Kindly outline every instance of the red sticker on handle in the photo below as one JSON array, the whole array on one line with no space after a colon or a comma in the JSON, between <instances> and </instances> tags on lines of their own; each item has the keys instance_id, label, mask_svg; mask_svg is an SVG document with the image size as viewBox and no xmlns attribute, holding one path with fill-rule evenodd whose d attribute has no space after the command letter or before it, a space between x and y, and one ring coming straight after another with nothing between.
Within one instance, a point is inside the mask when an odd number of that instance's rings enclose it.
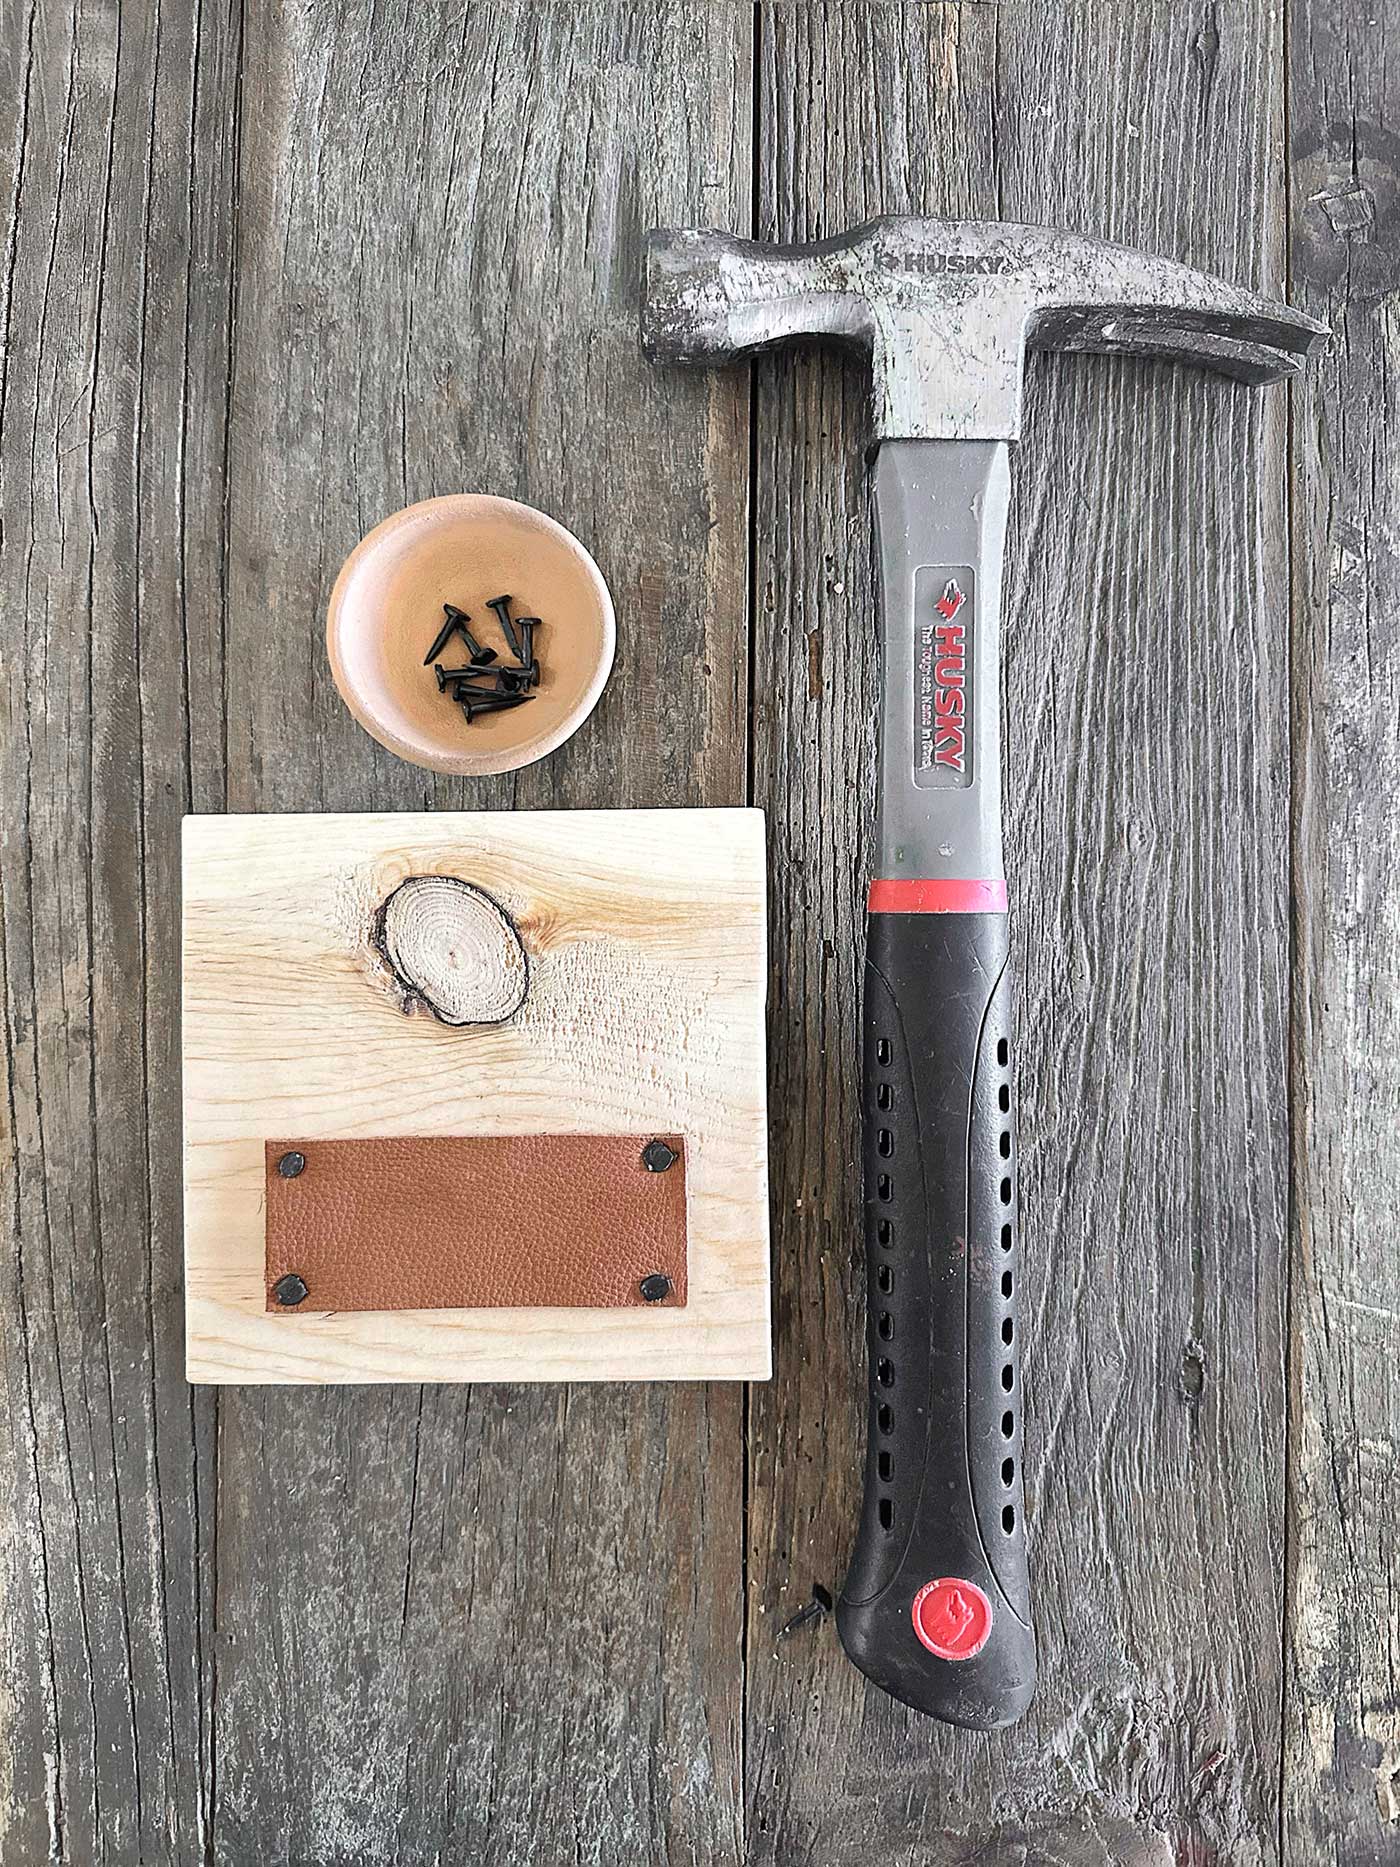
<instances>
[{"instance_id":1,"label":"red sticker on handle","mask_svg":"<svg viewBox=\"0 0 1400 1867\"><path fill-rule=\"evenodd\" d=\"M917 1593L912 1604L912 1619L915 1633L923 1645L938 1657L952 1662L973 1658L984 1646L990 1634L993 1615L989 1599L977 1585L957 1577L944 1577L927 1582Z\"/></svg>"}]
</instances>

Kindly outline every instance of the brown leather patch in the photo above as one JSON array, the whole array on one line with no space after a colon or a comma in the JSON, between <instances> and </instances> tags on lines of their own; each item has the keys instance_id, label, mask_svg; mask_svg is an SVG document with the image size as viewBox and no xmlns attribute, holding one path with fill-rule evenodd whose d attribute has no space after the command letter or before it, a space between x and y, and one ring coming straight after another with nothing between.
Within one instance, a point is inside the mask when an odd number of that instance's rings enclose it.
<instances>
[{"instance_id":1,"label":"brown leather patch","mask_svg":"<svg viewBox=\"0 0 1400 1867\"><path fill-rule=\"evenodd\" d=\"M685 1147L679 1135L562 1135L268 1141L266 1145L265 1307L280 1313L448 1308L592 1308L685 1306L687 1261ZM678 1157L662 1172L647 1168L643 1152L658 1141ZM650 1304L641 1291L644 1279L668 1278L670 1289Z\"/></svg>"}]
</instances>

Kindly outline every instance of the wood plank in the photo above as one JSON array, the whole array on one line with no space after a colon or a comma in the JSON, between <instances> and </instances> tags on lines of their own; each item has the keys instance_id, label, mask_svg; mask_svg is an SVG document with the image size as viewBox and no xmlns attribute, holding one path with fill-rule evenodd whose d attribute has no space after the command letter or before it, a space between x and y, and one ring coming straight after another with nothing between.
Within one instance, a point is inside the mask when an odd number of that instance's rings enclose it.
<instances>
[{"instance_id":1,"label":"wood plank","mask_svg":"<svg viewBox=\"0 0 1400 1867\"><path fill-rule=\"evenodd\" d=\"M1295 743L1294 816L1295 982L1293 1068L1296 1214L1292 1267L1287 1701L1285 1731L1283 1855L1288 1863L1344 1862L1351 1867L1400 1859L1400 1711L1396 1685L1400 1560L1395 1503L1400 1401L1400 1266L1396 1256L1400 1117L1400 681L1395 286L1400 240L1392 209L1400 83L1386 55L1395 31L1395 8L1348 9L1297 0L1290 10L1291 259L1294 295L1337 333L1319 365L1295 391L1293 441Z\"/></svg>"},{"instance_id":2,"label":"wood plank","mask_svg":"<svg viewBox=\"0 0 1400 1867\"><path fill-rule=\"evenodd\" d=\"M766 962L763 818L757 811L459 813L188 818L185 826L184 1015L187 1361L191 1379L216 1382L607 1381L767 1379L770 1359L764 992ZM279 1135L303 1142L413 1136L625 1135L674 1131L685 1137L681 1264L689 1273L683 1308L385 1310L313 1301L293 1315L268 1310L265 1281L266 1142ZM377 942L383 907L413 876L459 877L499 905L528 955L528 994L508 1022L456 1029L428 1015L405 1016L405 994ZM523 1256L548 1217L520 1187L512 1250Z\"/></svg>"},{"instance_id":3,"label":"wood plank","mask_svg":"<svg viewBox=\"0 0 1400 1867\"><path fill-rule=\"evenodd\" d=\"M251 810L739 803L744 785L746 383L659 379L637 349L639 232L657 220L733 220L748 209L750 174L748 10L655 6L346 8L301 0L257 9L246 46L228 632L229 804ZM735 1861L742 1856L739 1776L742 1452L739 1390L667 1388L229 1390L221 1397L216 1859L242 1861ZM517 496L552 512L594 552L618 604L619 658L599 711L560 753L523 773L489 782L430 778L375 748L339 705L320 650L323 606L340 560L371 523L410 500L466 487Z\"/></svg>"},{"instance_id":4,"label":"wood plank","mask_svg":"<svg viewBox=\"0 0 1400 1867\"><path fill-rule=\"evenodd\" d=\"M65 10L16 4L4 16L6 277L0 494L4 542L0 601L6 620L0 765L7 1084L6 1179L10 1228L0 1320L0 1620L5 1632L0 1861L202 1863L208 1825L213 1406L187 1389L182 1369L178 1160L178 820L187 807L222 795L221 733L206 702L211 670L217 687L238 28L234 9L78 6Z\"/></svg>"},{"instance_id":5,"label":"wood plank","mask_svg":"<svg viewBox=\"0 0 1400 1867\"><path fill-rule=\"evenodd\" d=\"M1008 582L1009 858L1019 972L1019 1127L1028 1301L1028 1496L1041 1654L1040 1693L1025 1724L990 1740L934 1726L869 1689L842 1658L829 1621L779 1633L816 1584L838 1586L856 1520L864 1380L855 1086L859 921L868 839L875 651L859 449L865 384L860 369L814 352L759 367L755 800L771 809L774 975L783 985L773 1029L776 1381L752 1398L748 1720L750 1830L755 1861L1259 1861L1277 1857L1284 1373L1287 666L1282 562L1285 402L1182 371L1094 358L1037 360L1018 461ZM764 8L760 37L759 234L806 240L883 211L1043 220L1139 245L1275 291L1282 285L1281 29L1263 5L1108 8L1037 0L1022 6Z\"/></svg>"}]
</instances>

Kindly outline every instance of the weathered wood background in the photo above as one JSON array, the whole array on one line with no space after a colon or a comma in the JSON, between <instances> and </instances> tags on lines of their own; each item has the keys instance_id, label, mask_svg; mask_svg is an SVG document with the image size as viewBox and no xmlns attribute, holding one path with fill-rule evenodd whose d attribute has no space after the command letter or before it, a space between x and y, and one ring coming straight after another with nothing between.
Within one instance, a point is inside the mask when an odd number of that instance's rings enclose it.
<instances>
[{"instance_id":1,"label":"weathered wood background","mask_svg":"<svg viewBox=\"0 0 1400 1867\"><path fill-rule=\"evenodd\" d=\"M456 0L4 0L3 935L10 1161L0 1432L0 1862L107 1864L635 1863L1375 1863L1400 1861L1400 1375L1400 409L1400 8L1391 0L1020 0L1020 4L472 4ZM770 810L777 1379L767 1388L189 1390L182 1381L177 960L178 821L197 811L737 803ZM1292 396L1106 359L1036 360L1013 519L1006 692L1029 1306L1027 1480L1043 1680L1028 1721L996 1739L937 1728L865 1688L824 1620L779 1633L816 1586L836 1586L855 1523L862 1365L854 1091L857 959L875 699L857 369L818 352L706 378L651 372L636 350L638 236L652 222L700 222L801 239L889 210L1071 224L1289 294L1339 335ZM336 566L368 525L408 500L466 486L540 503L592 544L619 602L620 662L597 719L559 755L512 780L467 785L399 766L349 722L324 668L321 612Z\"/></svg>"}]
</instances>

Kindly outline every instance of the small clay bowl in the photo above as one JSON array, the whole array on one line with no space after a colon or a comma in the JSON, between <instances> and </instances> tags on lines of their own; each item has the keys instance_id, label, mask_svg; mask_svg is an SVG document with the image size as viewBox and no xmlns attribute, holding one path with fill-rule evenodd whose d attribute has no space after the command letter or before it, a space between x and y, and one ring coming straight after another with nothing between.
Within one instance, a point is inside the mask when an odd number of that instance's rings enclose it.
<instances>
[{"instance_id":1,"label":"small clay bowl","mask_svg":"<svg viewBox=\"0 0 1400 1867\"><path fill-rule=\"evenodd\" d=\"M575 732L597 703L614 658L615 622L612 600L595 562L575 537L547 515L517 502L483 494L459 494L426 500L397 512L370 532L351 553L337 578L328 609L327 644L335 685L353 716L379 743L406 760L447 774L482 775L517 769L547 755ZM451 604L468 613L472 636L498 656L482 674L517 665L488 600L509 594L511 617L539 617L533 643L541 677L530 701L511 709L480 714L470 722L424 661ZM436 660L447 669L468 665L467 647L456 634Z\"/></svg>"}]
</instances>

